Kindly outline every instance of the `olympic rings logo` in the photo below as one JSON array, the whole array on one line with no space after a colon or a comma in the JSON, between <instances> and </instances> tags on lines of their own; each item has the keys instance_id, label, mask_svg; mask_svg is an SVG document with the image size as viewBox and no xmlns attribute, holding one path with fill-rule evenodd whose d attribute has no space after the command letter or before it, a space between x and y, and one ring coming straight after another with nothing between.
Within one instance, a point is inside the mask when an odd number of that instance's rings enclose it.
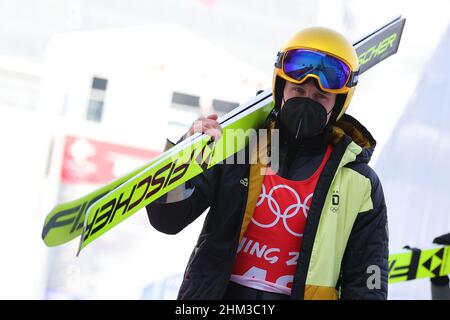
<instances>
[{"instance_id":1,"label":"olympic rings logo","mask_svg":"<svg viewBox=\"0 0 450 320\"><path fill-rule=\"evenodd\" d=\"M269 209L273 213L275 217L274 221L268 224L264 224L257 221L252 217L252 222L258 226L262 228L270 228L274 226L282 219L284 227L288 232L294 236L298 237L302 237L304 235L302 233L298 233L292 230L288 225L287 220L294 217L298 214L301 208L303 214L306 220L309 209L309 206L307 206L308 201L312 198L313 194L312 193L306 197L303 204L297 192L291 187L287 185L280 184L275 186L267 193L266 190L265 185L262 185L262 190L259 197L256 207L260 206L263 202L267 199ZM297 202L290 205L282 212L280 206L276 200L273 196L273 193L279 189L288 189L294 196Z\"/></svg>"}]
</instances>

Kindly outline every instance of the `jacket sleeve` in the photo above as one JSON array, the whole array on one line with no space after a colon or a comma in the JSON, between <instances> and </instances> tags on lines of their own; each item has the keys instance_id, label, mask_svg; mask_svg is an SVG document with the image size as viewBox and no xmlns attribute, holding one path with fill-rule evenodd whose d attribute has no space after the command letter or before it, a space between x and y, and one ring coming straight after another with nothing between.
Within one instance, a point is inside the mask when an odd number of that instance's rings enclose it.
<instances>
[{"instance_id":1,"label":"jacket sleeve","mask_svg":"<svg viewBox=\"0 0 450 320\"><path fill-rule=\"evenodd\" d=\"M387 299L388 285L388 235L387 212L381 183L373 170L369 168L368 175L371 182L371 190L369 193L373 204L372 209L367 211L358 213L349 238L343 259L341 268L340 299L346 299L383 300Z\"/></svg>"},{"instance_id":2,"label":"jacket sleeve","mask_svg":"<svg viewBox=\"0 0 450 320\"><path fill-rule=\"evenodd\" d=\"M212 203L215 196L217 181L220 175L220 165L216 165L197 176L175 189L171 191L166 195L146 206L147 214L151 225L158 231L168 234L175 234L179 232L201 215ZM166 150L169 148L166 144Z\"/></svg>"}]
</instances>

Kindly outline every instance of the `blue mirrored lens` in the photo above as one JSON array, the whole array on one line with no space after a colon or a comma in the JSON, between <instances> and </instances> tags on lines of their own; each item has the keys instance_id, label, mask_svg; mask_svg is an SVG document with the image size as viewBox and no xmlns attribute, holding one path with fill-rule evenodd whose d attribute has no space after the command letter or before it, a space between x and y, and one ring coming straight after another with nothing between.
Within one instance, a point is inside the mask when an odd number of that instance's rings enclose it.
<instances>
[{"instance_id":1,"label":"blue mirrored lens","mask_svg":"<svg viewBox=\"0 0 450 320\"><path fill-rule=\"evenodd\" d=\"M340 89L344 87L349 77L350 71L349 67L342 61L332 56L319 52L302 49L288 51L284 59L283 70L286 75L294 79L299 81L309 74L313 74L319 77L322 87L329 89Z\"/></svg>"}]
</instances>

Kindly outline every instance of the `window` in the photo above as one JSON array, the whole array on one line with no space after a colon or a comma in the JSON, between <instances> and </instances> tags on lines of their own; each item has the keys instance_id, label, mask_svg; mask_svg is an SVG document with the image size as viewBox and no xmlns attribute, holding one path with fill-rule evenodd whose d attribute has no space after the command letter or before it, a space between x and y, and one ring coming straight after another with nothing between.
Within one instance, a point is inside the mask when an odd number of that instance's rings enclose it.
<instances>
[{"instance_id":1,"label":"window","mask_svg":"<svg viewBox=\"0 0 450 320\"><path fill-rule=\"evenodd\" d=\"M102 115L104 102L96 100L90 99L88 104L88 108L87 112L86 119L90 121L101 122Z\"/></svg>"},{"instance_id":2,"label":"window","mask_svg":"<svg viewBox=\"0 0 450 320\"><path fill-rule=\"evenodd\" d=\"M104 79L95 77L93 78L92 87L93 89L97 89L99 90L106 91L107 83L107 79Z\"/></svg>"},{"instance_id":3,"label":"window","mask_svg":"<svg viewBox=\"0 0 450 320\"><path fill-rule=\"evenodd\" d=\"M213 104L213 108L219 115L223 115L229 112L239 106L239 104L238 103L222 100L217 99L213 99L212 106Z\"/></svg>"},{"instance_id":4,"label":"window","mask_svg":"<svg viewBox=\"0 0 450 320\"><path fill-rule=\"evenodd\" d=\"M170 134L171 136L176 137L176 141L183 134L188 130L192 123L200 114L200 96L175 91L172 94L171 105L169 109L169 119L168 123Z\"/></svg>"},{"instance_id":5,"label":"window","mask_svg":"<svg viewBox=\"0 0 450 320\"><path fill-rule=\"evenodd\" d=\"M107 79L96 77L94 77L92 81L91 90L87 108L86 118L88 121L101 122L104 109L104 102L106 93L107 85Z\"/></svg>"},{"instance_id":6,"label":"window","mask_svg":"<svg viewBox=\"0 0 450 320\"><path fill-rule=\"evenodd\" d=\"M198 108L200 103L200 97L198 96L177 92L173 92L172 97L172 106L175 107L182 107L180 108L189 107Z\"/></svg>"}]
</instances>

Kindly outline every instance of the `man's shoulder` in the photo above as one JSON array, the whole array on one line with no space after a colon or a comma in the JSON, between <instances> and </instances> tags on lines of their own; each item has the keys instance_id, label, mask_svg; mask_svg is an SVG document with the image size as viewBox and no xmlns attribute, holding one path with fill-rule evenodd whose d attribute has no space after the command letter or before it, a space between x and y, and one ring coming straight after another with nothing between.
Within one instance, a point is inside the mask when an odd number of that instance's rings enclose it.
<instances>
[{"instance_id":1,"label":"man's shoulder","mask_svg":"<svg viewBox=\"0 0 450 320\"><path fill-rule=\"evenodd\" d=\"M367 178L371 181L372 185L374 184L378 184L380 182L377 174L375 170L366 162L361 162L355 161L347 164L344 167L354 171Z\"/></svg>"}]
</instances>

